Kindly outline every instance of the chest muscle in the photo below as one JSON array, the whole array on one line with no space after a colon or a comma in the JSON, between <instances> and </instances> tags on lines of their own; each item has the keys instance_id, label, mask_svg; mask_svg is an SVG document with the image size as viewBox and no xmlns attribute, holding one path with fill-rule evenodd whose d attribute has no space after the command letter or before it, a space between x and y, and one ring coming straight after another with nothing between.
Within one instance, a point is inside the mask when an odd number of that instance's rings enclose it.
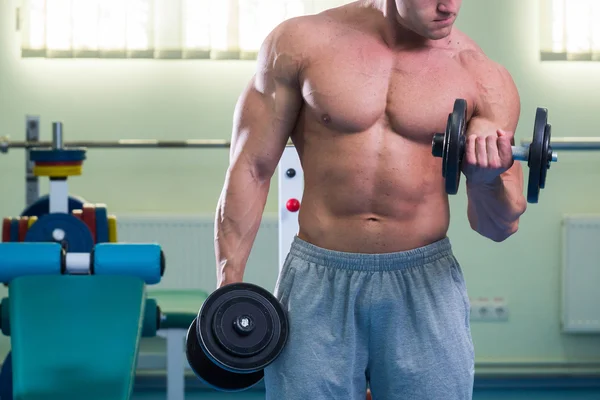
<instances>
[{"instance_id":1,"label":"chest muscle","mask_svg":"<svg viewBox=\"0 0 600 400\"><path fill-rule=\"evenodd\" d=\"M431 133L443 131L456 98L465 98L471 106L475 95L475 85L469 76L459 64L446 54L417 54L394 54L388 49L359 45L343 47L327 56L319 58L305 69L303 79L303 93L309 118L320 124L326 125L329 129L344 133L356 133L366 131L378 124L383 123L398 134L415 141L431 141Z\"/></svg>"}]
</instances>

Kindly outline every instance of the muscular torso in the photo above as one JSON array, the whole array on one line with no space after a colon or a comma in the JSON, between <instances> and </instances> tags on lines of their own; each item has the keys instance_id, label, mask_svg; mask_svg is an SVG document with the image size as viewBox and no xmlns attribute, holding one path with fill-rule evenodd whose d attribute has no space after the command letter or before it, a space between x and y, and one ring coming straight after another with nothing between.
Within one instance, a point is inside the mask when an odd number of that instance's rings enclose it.
<instances>
[{"instance_id":1,"label":"muscular torso","mask_svg":"<svg viewBox=\"0 0 600 400\"><path fill-rule=\"evenodd\" d=\"M449 223L448 197L444 191L441 160L431 155L432 134L443 131L456 98L464 98L473 105L478 93L474 81L460 63L461 41L454 37L446 39L448 46L415 50L396 50L387 45L378 31L377 22L363 16L359 19L343 10L330 12L327 24L316 26L311 36L320 36L321 42L307 51L300 78L300 84L304 104L292 136L303 167L305 182L301 209L299 215L300 237L318 246L341 251L368 253L381 253L407 250L428 244L445 237Z\"/></svg>"}]
</instances>

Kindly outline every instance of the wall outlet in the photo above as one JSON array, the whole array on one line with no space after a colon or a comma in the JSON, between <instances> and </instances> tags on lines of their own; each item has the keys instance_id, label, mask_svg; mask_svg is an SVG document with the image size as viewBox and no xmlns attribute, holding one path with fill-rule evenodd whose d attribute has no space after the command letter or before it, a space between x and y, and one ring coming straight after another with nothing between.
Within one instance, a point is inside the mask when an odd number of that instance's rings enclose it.
<instances>
[{"instance_id":1,"label":"wall outlet","mask_svg":"<svg viewBox=\"0 0 600 400\"><path fill-rule=\"evenodd\" d=\"M490 298L481 297L479 298L470 299L471 309L470 308L471 313L470 320L480 322L501 322L508 321L509 317L509 311L507 303L505 299L500 297Z\"/></svg>"}]
</instances>

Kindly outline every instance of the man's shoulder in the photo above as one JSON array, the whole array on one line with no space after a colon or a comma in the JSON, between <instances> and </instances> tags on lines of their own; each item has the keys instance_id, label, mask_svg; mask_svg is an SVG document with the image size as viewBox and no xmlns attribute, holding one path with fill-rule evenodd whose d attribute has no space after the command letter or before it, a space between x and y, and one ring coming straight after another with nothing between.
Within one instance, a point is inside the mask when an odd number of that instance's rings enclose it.
<instances>
[{"instance_id":1,"label":"man's shoulder","mask_svg":"<svg viewBox=\"0 0 600 400\"><path fill-rule=\"evenodd\" d=\"M288 18L276 26L268 36L285 48L290 48L298 47L308 49L308 45L322 43L330 36L334 24L337 22L335 17L325 12L324 13L305 15Z\"/></svg>"},{"instance_id":2,"label":"man's shoulder","mask_svg":"<svg viewBox=\"0 0 600 400\"><path fill-rule=\"evenodd\" d=\"M456 53L458 61L474 80L479 90L475 106L477 108L485 108L487 104L495 104L510 110L511 115L515 115L518 117L520 110L520 100L518 90L514 81L510 73L506 67L499 62L487 56L481 47L472 39L462 32L458 32L456 39L458 48Z\"/></svg>"},{"instance_id":3,"label":"man's shoulder","mask_svg":"<svg viewBox=\"0 0 600 400\"><path fill-rule=\"evenodd\" d=\"M478 80L492 81L501 81L512 80L511 75L507 68L499 62L489 57L484 51L476 42L476 41L463 32L457 30L454 34L454 40L456 44L456 53L458 62L471 74Z\"/></svg>"},{"instance_id":4,"label":"man's shoulder","mask_svg":"<svg viewBox=\"0 0 600 400\"><path fill-rule=\"evenodd\" d=\"M269 36L276 39L282 46L301 46L306 52L311 46L318 47L322 47L328 45L338 37L341 32L345 32L356 28L356 17L364 19L364 10L361 9L359 2L352 2L338 7L330 8L314 14L308 14L289 18L278 24L271 32Z\"/></svg>"}]
</instances>

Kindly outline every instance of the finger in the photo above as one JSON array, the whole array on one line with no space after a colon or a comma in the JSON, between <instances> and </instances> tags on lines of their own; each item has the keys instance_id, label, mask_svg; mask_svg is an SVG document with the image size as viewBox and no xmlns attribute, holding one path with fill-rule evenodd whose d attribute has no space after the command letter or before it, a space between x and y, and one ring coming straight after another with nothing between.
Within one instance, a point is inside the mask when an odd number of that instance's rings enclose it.
<instances>
[{"instance_id":1,"label":"finger","mask_svg":"<svg viewBox=\"0 0 600 400\"><path fill-rule=\"evenodd\" d=\"M498 150L499 158L503 167L508 168L513 164L512 144L509 138L505 137L500 137L497 142L497 146Z\"/></svg>"},{"instance_id":2,"label":"finger","mask_svg":"<svg viewBox=\"0 0 600 400\"><path fill-rule=\"evenodd\" d=\"M507 131L500 129L498 129L497 132L498 137L506 138L511 144L514 137L514 132Z\"/></svg>"},{"instance_id":3,"label":"finger","mask_svg":"<svg viewBox=\"0 0 600 400\"><path fill-rule=\"evenodd\" d=\"M492 136L488 136L484 139L486 139L486 148L488 164L490 168L495 169L499 169L502 165L501 158L499 154L498 144L499 138Z\"/></svg>"},{"instance_id":4,"label":"finger","mask_svg":"<svg viewBox=\"0 0 600 400\"><path fill-rule=\"evenodd\" d=\"M485 137L477 137L476 140L476 151L477 165L483 168L487 168L488 166L488 160L486 148L486 141Z\"/></svg>"},{"instance_id":5,"label":"finger","mask_svg":"<svg viewBox=\"0 0 600 400\"><path fill-rule=\"evenodd\" d=\"M465 148L465 160L468 165L476 165L477 163L476 151L475 146L475 141L476 137L472 135L471 135L467 137Z\"/></svg>"}]
</instances>

